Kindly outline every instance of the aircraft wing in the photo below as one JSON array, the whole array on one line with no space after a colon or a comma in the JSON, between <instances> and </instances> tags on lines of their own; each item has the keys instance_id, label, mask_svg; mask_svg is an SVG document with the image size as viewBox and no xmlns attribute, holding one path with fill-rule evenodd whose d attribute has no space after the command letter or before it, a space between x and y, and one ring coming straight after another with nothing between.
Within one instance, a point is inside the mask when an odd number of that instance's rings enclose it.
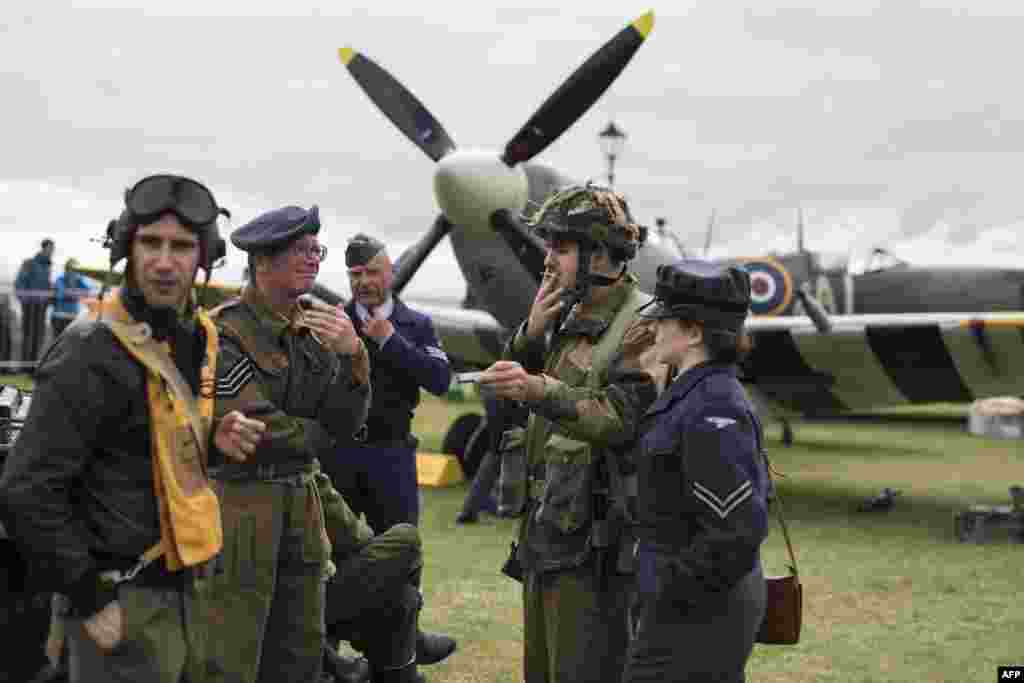
<instances>
[{"instance_id":1,"label":"aircraft wing","mask_svg":"<svg viewBox=\"0 0 1024 683\"><path fill-rule=\"evenodd\" d=\"M206 308L212 308L229 299L238 296L240 292L240 287L222 284L211 281L208 286L203 302ZM111 272L105 268L95 268L79 266L74 269L83 275L101 283L107 281L113 286L120 286L123 274L119 272ZM195 287L196 295L200 296L203 288L199 283Z\"/></svg>"},{"instance_id":2,"label":"aircraft wing","mask_svg":"<svg viewBox=\"0 0 1024 683\"><path fill-rule=\"evenodd\" d=\"M489 365L499 358L505 342L511 331L505 328L490 314L482 310L466 309L454 305L420 302L410 299L407 304L412 308L430 316L445 351L454 362L485 367Z\"/></svg>"},{"instance_id":3,"label":"aircraft wing","mask_svg":"<svg viewBox=\"0 0 1024 683\"><path fill-rule=\"evenodd\" d=\"M1024 313L942 313L914 314L830 316L831 331L819 332L807 316L749 318L747 328L754 340L754 349L743 368L745 380L768 398L788 408L807 414L831 413L913 403L968 402L983 397L1024 395Z\"/></svg>"},{"instance_id":4,"label":"aircraft wing","mask_svg":"<svg viewBox=\"0 0 1024 683\"><path fill-rule=\"evenodd\" d=\"M742 368L743 380L764 397L787 408L805 414L824 414L916 403L967 402L984 397L1005 395L1024 396L1024 313L919 314L830 316L831 330L822 334L806 316L752 317L746 326L754 340L754 349ZM429 314L450 358L467 364L485 366L496 360L510 332L486 312L445 305L408 302L415 308Z\"/></svg>"}]
</instances>

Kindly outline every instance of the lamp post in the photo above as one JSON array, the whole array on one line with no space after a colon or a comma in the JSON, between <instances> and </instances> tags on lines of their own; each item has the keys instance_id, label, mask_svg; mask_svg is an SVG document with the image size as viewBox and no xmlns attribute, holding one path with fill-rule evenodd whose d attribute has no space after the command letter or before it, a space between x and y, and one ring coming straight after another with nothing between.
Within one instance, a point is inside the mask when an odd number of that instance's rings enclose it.
<instances>
[{"instance_id":1,"label":"lamp post","mask_svg":"<svg viewBox=\"0 0 1024 683\"><path fill-rule=\"evenodd\" d=\"M610 122L598 135L600 143L608 164L608 183L611 188L614 184L614 170L615 162L621 153L626 137L626 133L615 125L614 122Z\"/></svg>"}]
</instances>

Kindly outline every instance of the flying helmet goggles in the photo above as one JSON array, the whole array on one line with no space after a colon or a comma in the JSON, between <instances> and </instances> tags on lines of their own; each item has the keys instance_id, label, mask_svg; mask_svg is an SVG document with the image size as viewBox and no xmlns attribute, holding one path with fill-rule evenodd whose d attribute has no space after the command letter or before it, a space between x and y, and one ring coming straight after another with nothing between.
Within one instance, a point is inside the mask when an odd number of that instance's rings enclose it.
<instances>
[{"instance_id":1,"label":"flying helmet goggles","mask_svg":"<svg viewBox=\"0 0 1024 683\"><path fill-rule=\"evenodd\" d=\"M112 265L127 257L132 234L138 226L151 224L167 213L175 215L184 226L200 235L203 262L199 264L208 274L214 263L226 255L226 245L217 228L217 218L221 215L230 218L230 211L218 206L210 190L199 182L183 176L167 174L159 174L143 178L125 192L125 208L119 219L109 221L105 245L111 249L110 260Z\"/></svg>"},{"instance_id":2,"label":"flying helmet goggles","mask_svg":"<svg viewBox=\"0 0 1024 683\"><path fill-rule=\"evenodd\" d=\"M588 183L584 185L569 186L554 193L531 215L523 217L525 221L542 240L564 239L595 244L601 243L623 255L626 260L634 258L639 247L646 239L647 228L636 223L631 214L623 195L609 188Z\"/></svg>"}]
</instances>

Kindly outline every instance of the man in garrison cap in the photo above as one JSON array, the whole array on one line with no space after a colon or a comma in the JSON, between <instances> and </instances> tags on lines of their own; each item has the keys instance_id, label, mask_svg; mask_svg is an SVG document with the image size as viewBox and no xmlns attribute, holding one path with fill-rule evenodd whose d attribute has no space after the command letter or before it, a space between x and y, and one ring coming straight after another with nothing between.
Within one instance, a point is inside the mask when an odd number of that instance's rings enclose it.
<instances>
[{"instance_id":1,"label":"man in garrison cap","mask_svg":"<svg viewBox=\"0 0 1024 683\"><path fill-rule=\"evenodd\" d=\"M421 387L440 397L447 391L451 378L451 369L429 317L411 309L392 293L393 266L385 245L371 235L357 234L348 243L345 255L353 300L344 308L369 353L373 396L365 425L340 439L337 456L323 462L323 467L357 515L363 512L374 530L386 530L399 523L418 525L420 509L416 467L417 440L410 431L414 411L419 402ZM420 632L417 639L417 656L420 664L430 664L445 658L455 649L455 641L445 636Z\"/></svg>"}]
</instances>

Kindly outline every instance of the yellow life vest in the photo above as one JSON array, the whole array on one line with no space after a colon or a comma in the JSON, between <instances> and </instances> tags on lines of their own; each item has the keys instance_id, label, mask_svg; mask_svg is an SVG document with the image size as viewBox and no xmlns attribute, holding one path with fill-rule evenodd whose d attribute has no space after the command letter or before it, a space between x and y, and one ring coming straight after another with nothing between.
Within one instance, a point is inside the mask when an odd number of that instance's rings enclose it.
<instances>
[{"instance_id":1,"label":"yellow life vest","mask_svg":"<svg viewBox=\"0 0 1024 683\"><path fill-rule=\"evenodd\" d=\"M169 344L154 340L149 325L135 321L124 307L118 290L113 290L88 317L104 323L119 340L126 350L146 368L154 483L154 490L158 503L161 538L159 543L146 551L141 558L143 565L164 554L167 569L175 571L207 561L222 549L223 535L219 502L207 477L208 445L212 426L218 338L216 327L203 309L197 309L197 319L206 332L206 355L200 370L200 389L198 400L171 358Z\"/></svg>"}]
</instances>

